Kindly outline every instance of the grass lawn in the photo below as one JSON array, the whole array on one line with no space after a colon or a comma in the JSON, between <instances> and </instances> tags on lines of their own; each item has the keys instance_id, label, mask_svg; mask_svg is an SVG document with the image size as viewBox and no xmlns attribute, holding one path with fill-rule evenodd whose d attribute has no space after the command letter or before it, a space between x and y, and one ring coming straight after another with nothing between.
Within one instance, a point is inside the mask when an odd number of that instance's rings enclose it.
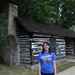
<instances>
[{"instance_id":1,"label":"grass lawn","mask_svg":"<svg viewBox=\"0 0 75 75\"><path fill-rule=\"evenodd\" d=\"M33 71L29 69L21 68L13 66L10 66L10 67L6 65L0 65L0 75L38 75L38 68L34 68L36 69L34 70ZM75 63L69 62L65 63L58 63L59 72L64 70L70 67L75 66Z\"/></svg>"},{"instance_id":2,"label":"grass lawn","mask_svg":"<svg viewBox=\"0 0 75 75\"><path fill-rule=\"evenodd\" d=\"M67 62L65 63L59 63L57 64L58 66L57 65L58 71L59 72L63 71L73 66L75 66L75 63L71 62Z\"/></svg>"}]
</instances>

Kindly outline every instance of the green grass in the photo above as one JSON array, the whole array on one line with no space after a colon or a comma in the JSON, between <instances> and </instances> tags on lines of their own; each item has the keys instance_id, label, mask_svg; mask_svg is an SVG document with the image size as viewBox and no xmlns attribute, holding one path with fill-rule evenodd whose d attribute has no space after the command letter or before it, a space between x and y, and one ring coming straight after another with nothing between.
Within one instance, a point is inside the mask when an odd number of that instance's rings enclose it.
<instances>
[{"instance_id":1,"label":"green grass","mask_svg":"<svg viewBox=\"0 0 75 75\"><path fill-rule=\"evenodd\" d=\"M69 62L65 63L59 64L59 68L58 66L59 72L60 72L65 70L73 66L75 66L75 63L72 62Z\"/></svg>"},{"instance_id":2,"label":"green grass","mask_svg":"<svg viewBox=\"0 0 75 75\"><path fill-rule=\"evenodd\" d=\"M0 75L33 75L31 71L31 70L23 68L12 66L8 67L10 66L2 65L0 65Z\"/></svg>"},{"instance_id":3,"label":"green grass","mask_svg":"<svg viewBox=\"0 0 75 75\"><path fill-rule=\"evenodd\" d=\"M0 75L39 75L38 72L38 67L37 67L32 71L31 69L27 69L14 66L10 66L10 67L6 65L0 65ZM64 62L66 63L60 62L62 63L58 63L58 67L59 71L60 72L64 70L73 66L75 66L75 63L69 62Z\"/></svg>"}]
</instances>

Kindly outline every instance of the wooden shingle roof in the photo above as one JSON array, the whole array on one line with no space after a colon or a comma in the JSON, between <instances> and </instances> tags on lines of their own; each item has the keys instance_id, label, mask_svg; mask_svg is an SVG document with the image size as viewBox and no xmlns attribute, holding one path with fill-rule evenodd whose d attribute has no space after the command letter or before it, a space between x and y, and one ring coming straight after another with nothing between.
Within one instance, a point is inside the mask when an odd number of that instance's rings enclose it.
<instances>
[{"instance_id":1,"label":"wooden shingle roof","mask_svg":"<svg viewBox=\"0 0 75 75\"><path fill-rule=\"evenodd\" d=\"M74 32L70 30L68 30L59 26L60 25L52 25L48 24L38 23L29 18L25 18L23 19L19 18L15 18L17 25L19 25L23 26L23 28L32 33L39 33L53 35L57 36L68 37L75 38L75 32Z\"/></svg>"}]
</instances>

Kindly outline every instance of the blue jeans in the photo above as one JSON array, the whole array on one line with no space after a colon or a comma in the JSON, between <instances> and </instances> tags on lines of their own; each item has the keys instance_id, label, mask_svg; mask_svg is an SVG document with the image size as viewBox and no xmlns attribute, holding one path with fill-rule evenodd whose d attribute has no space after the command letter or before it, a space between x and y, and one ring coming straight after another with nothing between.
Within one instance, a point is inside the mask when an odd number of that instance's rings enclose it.
<instances>
[{"instance_id":1,"label":"blue jeans","mask_svg":"<svg viewBox=\"0 0 75 75\"><path fill-rule=\"evenodd\" d=\"M45 73L41 72L41 75L54 75L54 73Z\"/></svg>"}]
</instances>

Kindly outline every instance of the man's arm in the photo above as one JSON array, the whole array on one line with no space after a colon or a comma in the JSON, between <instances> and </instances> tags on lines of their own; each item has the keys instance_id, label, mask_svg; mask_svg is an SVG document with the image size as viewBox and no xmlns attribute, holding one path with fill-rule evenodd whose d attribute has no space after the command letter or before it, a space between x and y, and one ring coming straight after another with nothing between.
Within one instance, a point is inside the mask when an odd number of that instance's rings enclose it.
<instances>
[{"instance_id":1,"label":"man's arm","mask_svg":"<svg viewBox=\"0 0 75 75\"><path fill-rule=\"evenodd\" d=\"M57 54L53 53L53 65L54 71L54 75L56 75L57 71L56 66L56 55Z\"/></svg>"},{"instance_id":2,"label":"man's arm","mask_svg":"<svg viewBox=\"0 0 75 75\"><path fill-rule=\"evenodd\" d=\"M41 75L41 67L39 62L39 75Z\"/></svg>"},{"instance_id":3,"label":"man's arm","mask_svg":"<svg viewBox=\"0 0 75 75\"><path fill-rule=\"evenodd\" d=\"M54 69L54 75L56 75L56 61L53 61Z\"/></svg>"}]
</instances>

